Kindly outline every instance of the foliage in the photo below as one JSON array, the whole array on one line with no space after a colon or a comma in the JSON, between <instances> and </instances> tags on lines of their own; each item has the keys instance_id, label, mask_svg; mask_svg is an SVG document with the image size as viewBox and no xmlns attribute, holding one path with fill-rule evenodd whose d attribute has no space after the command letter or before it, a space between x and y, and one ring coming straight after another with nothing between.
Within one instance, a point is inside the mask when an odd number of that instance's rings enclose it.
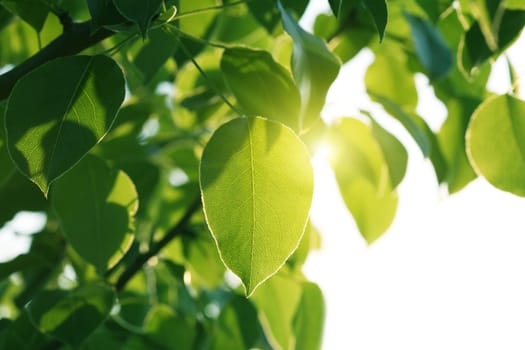
<instances>
[{"instance_id":1,"label":"foliage","mask_svg":"<svg viewBox=\"0 0 525 350\"><path fill-rule=\"evenodd\" d=\"M519 35L525 23L525 1L517 0L329 0L331 12L317 15L312 35L297 23L310 0L138 0L133 2L120 0L0 0L0 172L0 227L22 211L36 211L46 216L45 227L33 236L30 251L0 265L0 348L5 349L249 349L319 349L325 313L320 289L306 279L301 270L310 250L319 247L319 235L308 219L314 186L311 157L322 144L330 146L329 158L343 199L365 239L371 244L386 231L394 218L398 200L397 188L405 174L408 156L403 144L368 111L327 124L320 116L327 94L341 67L366 47L376 58L365 74L367 94L405 128L434 167L437 181L456 193L479 175L500 189L524 196L525 103L512 92L494 97L485 89L492 63ZM417 109L416 74L425 75L449 113L440 131L432 130Z\"/></svg>"}]
</instances>

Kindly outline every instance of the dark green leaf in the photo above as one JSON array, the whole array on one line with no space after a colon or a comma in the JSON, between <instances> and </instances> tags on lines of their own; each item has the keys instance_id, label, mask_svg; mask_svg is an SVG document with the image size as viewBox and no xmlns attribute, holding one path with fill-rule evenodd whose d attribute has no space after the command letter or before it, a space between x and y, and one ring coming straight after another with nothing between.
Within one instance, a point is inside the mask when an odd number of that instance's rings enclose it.
<instances>
[{"instance_id":1,"label":"dark green leaf","mask_svg":"<svg viewBox=\"0 0 525 350\"><path fill-rule=\"evenodd\" d=\"M87 4L92 18L91 23L91 29L93 33L102 27L108 27L123 24L127 20L121 16L111 0L87 0Z\"/></svg>"},{"instance_id":2,"label":"dark green leaf","mask_svg":"<svg viewBox=\"0 0 525 350\"><path fill-rule=\"evenodd\" d=\"M273 33L280 19L280 14L276 6L277 0L258 0L256 1L249 1L247 4L252 14L264 27L269 33ZM285 8L293 12L299 19L308 5L308 0L281 0L281 2Z\"/></svg>"},{"instance_id":3,"label":"dark green leaf","mask_svg":"<svg viewBox=\"0 0 525 350\"><path fill-rule=\"evenodd\" d=\"M144 47L140 50L134 60L134 64L139 68L143 75L146 83L150 81L160 68L174 53L177 47L177 42L173 35L165 32L163 28L158 28L150 31Z\"/></svg>"},{"instance_id":4,"label":"dark green leaf","mask_svg":"<svg viewBox=\"0 0 525 350\"><path fill-rule=\"evenodd\" d=\"M101 283L90 283L82 286L72 291L54 290L43 291L35 298L31 302L27 307L31 320L40 331L53 335L68 344L76 348L107 318L116 299L113 289L106 285Z\"/></svg>"},{"instance_id":5,"label":"dark green leaf","mask_svg":"<svg viewBox=\"0 0 525 350\"><path fill-rule=\"evenodd\" d=\"M421 18L405 12L405 16L410 24L411 28L412 36L417 55L424 68L426 69L428 75L431 80L441 78L446 75L452 68L454 62L453 53L446 43L437 29L432 24Z\"/></svg>"},{"instance_id":6,"label":"dark green leaf","mask_svg":"<svg viewBox=\"0 0 525 350\"><path fill-rule=\"evenodd\" d=\"M97 267L100 271L104 271L118 261L129 247L133 237L133 218L138 206L137 195L134 185L125 173L116 169L111 169L101 160L92 156L87 156L81 161L74 168L57 181L52 198L52 203L68 241L73 247L84 259ZM83 200L78 200L79 196Z\"/></svg>"},{"instance_id":7,"label":"dark green leaf","mask_svg":"<svg viewBox=\"0 0 525 350\"><path fill-rule=\"evenodd\" d=\"M0 4L2 5L10 11L18 16L33 27L37 32L41 31L46 20L49 10L49 8L45 1L39 0L0 0Z\"/></svg>"},{"instance_id":8,"label":"dark green leaf","mask_svg":"<svg viewBox=\"0 0 525 350\"><path fill-rule=\"evenodd\" d=\"M8 101L5 117L5 123L8 149L11 156L20 171L38 185L42 192L47 195L51 183L77 163L92 147L102 139L109 129L124 98L124 80L121 71L114 61L104 56L71 56L57 59L43 65L21 78L15 86ZM31 103L26 102L31 95Z\"/></svg>"},{"instance_id":9,"label":"dark green leaf","mask_svg":"<svg viewBox=\"0 0 525 350\"><path fill-rule=\"evenodd\" d=\"M364 5L368 10L372 17L380 38L380 41L382 41L384 37L387 24L388 20L388 9L386 0L362 0Z\"/></svg>"},{"instance_id":10,"label":"dark green leaf","mask_svg":"<svg viewBox=\"0 0 525 350\"><path fill-rule=\"evenodd\" d=\"M485 178L493 185L498 188L525 197L525 124L524 120L525 112L525 102L509 95L503 95L487 100L478 107L472 116L466 135L467 151L470 161L477 173Z\"/></svg>"},{"instance_id":11,"label":"dark green leaf","mask_svg":"<svg viewBox=\"0 0 525 350\"><path fill-rule=\"evenodd\" d=\"M208 225L215 238L224 263L242 279L248 296L265 280L278 271L297 247L306 225L313 189L313 175L309 156L305 146L292 130L278 123L260 118L237 118L223 125L212 136L203 153L201 164L200 178L204 209Z\"/></svg>"},{"instance_id":12,"label":"dark green leaf","mask_svg":"<svg viewBox=\"0 0 525 350\"><path fill-rule=\"evenodd\" d=\"M249 116L263 116L278 121L298 131L299 125L300 95L288 71L282 66L275 62L270 54L266 51L243 48L226 49L221 60L221 70L226 81L241 106Z\"/></svg>"},{"instance_id":13,"label":"dark green leaf","mask_svg":"<svg viewBox=\"0 0 525 350\"><path fill-rule=\"evenodd\" d=\"M154 16L159 14L161 6L163 2L162 0L140 0L136 1L124 0L112 0L118 11L127 19L137 24L143 38L145 38L152 20Z\"/></svg>"},{"instance_id":14,"label":"dark green leaf","mask_svg":"<svg viewBox=\"0 0 525 350\"><path fill-rule=\"evenodd\" d=\"M9 156L5 139L4 119L4 115L6 104L6 100L0 102L0 190L6 182L14 173L16 169L14 165Z\"/></svg>"},{"instance_id":15,"label":"dark green leaf","mask_svg":"<svg viewBox=\"0 0 525 350\"><path fill-rule=\"evenodd\" d=\"M337 76L340 68L340 63L336 56L328 49L326 45L320 38L316 37L302 29L292 16L278 3L282 18L284 28L293 39L292 70L293 74L301 95L301 112L299 120L300 130L307 129L319 119L321 110L324 106L326 95L330 86Z\"/></svg>"},{"instance_id":16,"label":"dark green leaf","mask_svg":"<svg viewBox=\"0 0 525 350\"><path fill-rule=\"evenodd\" d=\"M47 346L47 342L50 338L42 333L32 324L27 312L22 311L19 315L17 319L10 323L3 336L0 336L0 349L32 350L45 350Z\"/></svg>"},{"instance_id":17,"label":"dark green leaf","mask_svg":"<svg viewBox=\"0 0 525 350\"><path fill-rule=\"evenodd\" d=\"M415 0L421 8L426 13L430 20L434 23L438 22L440 20L440 16L453 4L453 0Z\"/></svg>"},{"instance_id":18,"label":"dark green leaf","mask_svg":"<svg viewBox=\"0 0 525 350\"><path fill-rule=\"evenodd\" d=\"M157 345L159 347L172 350L188 350L192 349L193 343L196 335L195 322L188 319L181 315L179 315L170 307L167 305L159 304L154 306L148 315L145 326L145 332Z\"/></svg>"}]
</instances>

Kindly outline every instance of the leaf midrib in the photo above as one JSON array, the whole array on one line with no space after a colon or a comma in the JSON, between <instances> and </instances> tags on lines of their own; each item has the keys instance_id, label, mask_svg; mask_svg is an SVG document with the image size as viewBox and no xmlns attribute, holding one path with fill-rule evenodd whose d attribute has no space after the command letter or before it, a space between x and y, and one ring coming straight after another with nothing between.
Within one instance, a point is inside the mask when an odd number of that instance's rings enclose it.
<instances>
[{"instance_id":1,"label":"leaf midrib","mask_svg":"<svg viewBox=\"0 0 525 350\"><path fill-rule=\"evenodd\" d=\"M252 233L250 251L250 265L249 280L248 291L252 290L253 266L254 255L255 237L256 214L255 187L255 176L254 165L253 144L250 125L250 121L246 121L246 125L248 133L248 137L250 153L250 170L252 189Z\"/></svg>"}]
</instances>

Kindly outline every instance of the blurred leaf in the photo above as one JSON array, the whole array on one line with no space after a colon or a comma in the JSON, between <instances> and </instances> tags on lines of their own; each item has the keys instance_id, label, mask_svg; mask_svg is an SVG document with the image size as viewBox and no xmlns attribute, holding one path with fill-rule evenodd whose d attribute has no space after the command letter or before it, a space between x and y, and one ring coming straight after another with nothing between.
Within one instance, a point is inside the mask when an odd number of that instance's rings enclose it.
<instances>
[{"instance_id":1,"label":"blurred leaf","mask_svg":"<svg viewBox=\"0 0 525 350\"><path fill-rule=\"evenodd\" d=\"M449 193L454 193L459 191L472 180L477 177L468 160L465 148L465 135L470 118L472 114L481 101L477 99L460 98L462 99L450 99L447 103L448 116L441 128L438 135L439 144L447 163L447 170L446 179Z\"/></svg>"},{"instance_id":2,"label":"blurred leaf","mask_svg":"<svg viewBox=\"0 0 525 350\"><path fill-rule=\"evenodd\" d=\"M525 116L525 102L509 95L502 95L485 101L477 108L473 114L466 134L467 152L470 162L477 173L485 178L494 186L502 190L510 192L520 196L525 196L525 142L525 125L523 116Z\"/></svg>"},{"instance_id":3,"label":"blurred leaf","mask_svg":"<svg viewBox=\"0 0 525 350\"><path fill-rule=\"evenodd\" d=\"M249 300L238 295L234 295L227 305L223 308L217 321L217 325L213 333L213 340L210 349L215 350L221 350L225 349L234 350L242 350L254 348L261 335L261 330L257 316L257 311Z\"/></svg>"},{"instance_id":4,"label":"blurred leaf","mask_svg":"<svg viewBox=\"0 0 525 350\"><path fill-rule=\"evenodd\" d=\"M491 57L496 57L508 47L513 42L517 39L525 24L525 11L515 10L506 10L503 14L499 28L498 37L498 45L496 49L491 49L485 40L479 23L475 22L465 34L459 48L459 54L461 67L467 75L472 75L476 68L480 66Z\"/></svg>"},{"instance_id":5,"label":"blurred leaf","mask_svg":"<svg viewBox=\"0 0 525 350\"><path fill-rule=\"evenodd\" d=\"M223 283L226 270L217 251L217 247L214 241L210 238L206 237L184 240L184 249L187 269L191 275L191 284L201 289L202 287L210 289L216 288Z\"/></svg>"},{"instance_id":6,"label":"blurred leaf","mask_svg":"<svg viewBox=\"0 0 525 350\"><path fill-rule=\"evenodd\" d=\"M330 51L322 40L303 30L288 12L283 7L279 1L278 6L282 17L283 25L286 31L293 39L292 68L293 75L299 89L301 96L301 112L299 120L299 130L307 129L319 119L321 110L324 106L326 95L330 86L337 76L340 68L340 63L336 56Z\"/></svg>"},{"instance_id":7,"label":"blurred leaf","mask_svg":"<svg viewBox=\"0 0 525 350\"><path fill-rule=\"evenodd\" d=\"M300 269L305 262L307 258L310 251L314 249L319 249L318 245L320 240L320 234L313 226L309 221L306 228L300 243L296 251L291 255L287 261L287 264L293 269Z\"/></svg>"},{"instance_id":8,"label":"blurred leaf","mask_svg":"<svg viewBox=\"0 0 525 350\"><path fill-rule=\"evenodd\" d=\"M291 130L278 123L260 118L237 118L223 125L214 133L203 152L200 175L203 204L207 222L215 238L224 263L242 279L248 296L265 280L280 268L297 247L306 225L313 189L313 175L309 156L305 146Z\"/></svg>"},{"instance_id":9,"label":"blurred leaf","mask_svg":"<svg viewBox=\"0 0 525 350\"><path fill-rule=\"evenodd\" d=\"M145 39L153 17L159 14L163 0L141 0L137 1L121 0L112 0L117 9L124 17L138 25L142 37Z\"/></svg>"},{"instance_id":10,"label":"blurred leaf","mask_svg":"<svg viewBox=\"0 0 525 350\"><path fill-rule=\"evenodd\" d=\"M13 175L16 170L14 165L9 156L5 139L5 130L2 126L4 125L4 115L6 103L6 100L0 102L0 187Z\"/></svg>"},{"instance_id":11,"label":"blurred leaf","mask_svg":"<svg viewBox=\"0 0 525 350\"><path fill-rule=\"evenodd\" d=\"M0 50L0 66L3 66L11 64L15 65L22 62L34 54L39 50L38 38L32 27L23 21L18 19L13 19L7 26L0 31L0 47L9 48L8 50L6 49Z\"/></svg>"},{"instance_id":12,"label":"blurred leaf","mask_svg":"<svg viewBox=\"0 0 525 350\"><path fill-rule=\"evenodd\" d=\"M383 155L388 167L390 178L391 187L395 189L405 176L408 160L408 154L402 143L393 135L386 130L372 118L372 133L381 148Z\"/></svg>"},{"instance_id":13,"label":"blurred leaf","mask_svg":"<svg viewBox=\"0 0 525 350\"><path fill-rule=\"evenodd\" d=\"M359 4L360 0L328 0L331 9L335 17L336 17L340 19L345 15L346 15L351 8Z\"/></svg>"},{"instance_id":14,"label":"blurred leaf","mask_svg":"<svg viewBox=\"0 0 525 350\"><path fill-rule=\"evenodd\" d=\"M504 3L504 4L507 9L524 10L525 10L525 1L521 0L506 0Z\"/></svg>"},{"instance_id":15,"label":"blurred leaf","mask_svg":"<svg viewBox=\"0 0 525 350\"><path fill-rule=\"evenodd\" d=\"M365 82L367 90L371 93L371 97L375 99L377 95L384 97L400 106L411 110L415 110L417 103L417 92L413 77L413 73L409 71L406 63L394 57L382 55L376 55L374 62L369 67L365 76Z\"/></svg>"},{"instance_id":16,"label":"blurred leaf","mask_svg":"<svg viewBox=\"0 0 525 350\"><path fill-rule=\"evenodd\" d=\"M363 0L363 3L370 13L373 19L374 23L376 27L381 41L384 39L385 31L387 25L388 19L388 11L387 4L386 0Z\"/></svg>"},{"instance_id":17,"label":"blurred leaf","mask_svg":"<svg viewBox=\"0 0 525 350\"><path fill-rule=\"evenodd\" d=\"M111 0L87 0L87 4L92 18L91 23L91 31L94 32L103 27L107 27L119 25L127 21L125 18L121 16Z\"/></svg>"},{"instance_id":18,"label":"blurred leaf","mask_svg":"<svg viewBox=\"0 0 525 350\"><path fill-rule=\"evenodd\" d=\"M332 143L330 158L330 162L335 173L341 194L347 207L351 213L361 233L370 244L385 232L393 220L397 206L398 198L390 184L389 172L380 145L373 136L370 127L355 119L343 118L331 126L329 136Z\"/></svg>"},{"instance_id":19,"label":"blurred leaf","mask_svg":"<svg viewBox=\"0 0 525 350\"><path fill-rule=\"evenodd\" d=\"M299 127L300 95L290 75L286 69L273 60L272 56L266 51L243 48L234 48L225 50L221 60L221 68L224 78L241 106L246 112L248 116L261 116L284 123L296 131Z\"/></svg>"},{"instance_id":20,"label":"blurred leaf","mask_svg":"<svg viewBox=\"0 0 525 350\"><path fill-rule=\"evenodd\" d=\"M157 344L158 348L178 350L191 350L196 335L195 322L177 314L172 308L167 305L159 304L154 306L148 315L145 326L145 333Z\"/></svg>"},{"instance_id":21,"label":"blurred leaf","mask_svg":"<svg viewBox=\"0 0 525 350\"><path fill-rule=\"evenodd\" d=\"M32 26L39 33L42 29L46 20L49 10L49 8L45 1L39 0L1 0L0 4Z\"/></svg>"},{"instance_id":22,"label":"blurred leaf","mask_svg":"<svg viewBox=\"0 0 525 350\"><path fill-rule=\"evenodd\" d=\"M410 24L411 28L412 36L417 55L420 61L426 70L430 80L438 79L448 74L451 69L454 62L453 53L446 43L437 29L428 22L421 18L405 12L405 16Z\"/></svg>"},{"instance_id":23,"label":"blurred leaf","mask_svg":"<svg viewBox=\"0 0 525 350\"><path fill-rule=\"evenodd\" d=\"M101 283L86 284L72 291L54 290L43 291L36 296L27 307L31 320L40 331L48 333L58 338L73 347L77 347L108 317L116 298L113 289L106 285Z\"/></svg>"},{"instance_id":24,"label":"blurred leaf","mask_svg":"<svg viewBox=\"0 0 525 350\"><path fill-rule=\"evenodd\" d=\"M60 220L61 226L68 241L79 254L87 261L94 265L101 272L112 266L119 260L129 247L133 238L133 217L138 207L137 194L134 185L125 173L116 169L111 169L101 160L93 156L87 156L70 171L57 181L52 198L52 204ZM80 190L82 201L77 200Z\"/></svg>"},{"instance_id":25,"label":"blurred leaf","mask_svg":"<svg viewBox=\"0 0 525 350\"><path fill-rule=\"evenodd\" d=\"M269 33L273 33L281 17L277 5L278 0L258 0L256 1L251 1L247 2L248 7L253 15L263 26ZM299 19L304 12L309 2L308 0L281 0L281 4L288 10L293 12Z\"/></svg>"},{"instance_id":26,"label":"blurred leaf","mask_svg":"<svg viewBox=\"0 0 525 350\"><path fill-rule=\"evenodd\" d=\"M167 33L162 27L149 31L147 40L144 45L134 58L134 63L143 74L145 83L149 82L158 71L161 66L173 55L177 47L177 42L172 34Z\"/></svg>"},{"instance_id":27,"label":"blurred leaf","mask_svg":"<svg viewBox=\"0 0 525 350\"><path fill-rule=\"evenodd\" d=\"M48 337L35 328L26 312L21 312L17 319L11 322L0 336L0 349L33 350L45 350L47 346Z\"/></svg>"},{"instance_id":28,"label":"blurred leaf","mask_svg":"<svg viewBox=\"0 0 525 350\"><path fill-rule=\"evenodd\" d=\"M324 328L325 310L324 300L321 290L316 284L308 282L303 282L302 285L303 290L300 302L293 320L293 329L296 340L295 349L308 350L317 350L322 348L322 337Z\"/></svg>"},{"instance_id":29,"label":"blurred leaf","mask_svg":"<svg viewBox=\"0 0 525 350\"><path fill-rule=\"evenodd\" d=\"M261 285L253 295L252 299L257 307L259 314L259 318L263 327L266 336L273 348L284 350L294 350L296 341L294 331L293 323L299 304L301 300L302 292L301 284L296 281L281 274L277 274Z\"/></svg>"},{"instance_id":30,"label":"blurred leaf","mask_svg":"<svg viewBox=\"0 0 525 350\"><path fill-rule=\"evenodd\" d=\"M9 153L20 171L38 185L42 192L47 195L51 183L77 163L107 132L114 120L118 109L124 98L124 78L117 64L105 56L73 56L60 58L47 63L32 71L19 80L10 95L5 116L5 126ZM27 96L32 96L31 103L27 103Z\"/></svg>"},{"instance_id":31,"label":"blurred leaf","mask_svg":"<svg viewBox=\"0 0 525 350\"><path fill-rule=\"evenodd\" d=\"M430 20L430 21L435 23L439 21L442 14L451 6L452 6L453 0L415 0L420 7L426 13Z\"/></svg>"}]
</instances>

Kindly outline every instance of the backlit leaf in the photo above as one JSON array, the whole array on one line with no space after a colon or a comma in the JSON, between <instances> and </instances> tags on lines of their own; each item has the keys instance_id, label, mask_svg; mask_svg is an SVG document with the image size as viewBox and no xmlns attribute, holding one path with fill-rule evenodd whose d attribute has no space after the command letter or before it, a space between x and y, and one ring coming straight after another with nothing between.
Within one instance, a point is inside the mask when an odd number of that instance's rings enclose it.
<instances>
[{"instance_id":1,"label":"backlit leaf","mask_svg":"<svg viewBox=\"0 0 525 350\"><path fill-rule=\"evenodd\" d=\"M38 296L33 299L27 308L31 319L34 325L41 331L52 335L56 337L75 348L76 348L108 317L115 300L115 293L112 288L102 283L93 283L84 285L72 291L58 290L49 290L41 292Z\"/></svg>"},{"instance_id":2,"label":"backlit leaf","mask_svg":"<svg viewBox=\"0 0 525 350\"><path fill-rule=\"evenodd\" d=\"M112 0L117 9L124 17L137 24L143 38L145 38L153 17L160 13L160 9L163 2L162 0L137 0L133 1L127 0Z\"/></svg>"},{"instance_id":3,"label":"backlit leaf","mask_svg":"<svg viewBox=\"0 0 525 350\"><path fill-rule=\"evenodd\" d=\"M336 56L329 50L323 40L309 33L302 29L294 18L284 9L279 1L278 6L281 13L284 29L293 38L292 67L293 75L299 89L301 96L300 130L307 129L320 118L320 112L324 105L327 92L333 82L339 73L340 66L340 62Z\"/></svg>"},{"instance_id":4,"label":"backlit leaf","mask_svg":"<svg viewBox=\"0 0 525 350\"><path fill-rule=\"evenodd\" d=\"M0 0L0 4L6 8L13 13L17 15L34 28L38 33L42 30L48 14L49 8L45 1L39 0Z\"/></svg>"},{"instance_id":5,"label":"backlit leaf","mask_svg":"<svg viewBox=\"0 0 525 350\"><path fill-rule=\"evenodd\" d=\"M390 183L389 171L380 146L373 136L369 127L356 119L343 118L330 127L330 139L333 146L330 155L330 162L335 174L343 200L351 213L363 237L370 243L374 241L385 232L392 222L397 206L398 198Z\"/></svg>"},{"instance_id":6,"label":"backlit leaf","mask_svg":"<svg viewBox=\"0 0 525 350\"><path fill-rule=\"evenodd\" d=\"M256 287L276 272L297 247L306 225L312 197L313 185L312 167L306 147L290 129L278 123L257 117L235 119L223 125L215 132L204 150L201 163L200 179L204 208L208 225L216 241L224 263L243 280L247 295L252 294Z\"/></svg>"},{"instance_id":7,"label":"backlit leaf","mask_svg":"<svg viewBox=\"0 0 525 350\"><path fill-rule=\"evenodd\" d=\"M308 282L303 282L302 285L303 290L300 302L293 320L293 328L296 340L295 349L308 350L317 350L322 348L322 337L324 328L325 310L324 300L321 290L316 284Z\"/></svg>"},{"instance_id":8,"label":"backlit leaf","mask_svg":"<svg viewBox=\"0 0 525 350\"><path fill-rule=\"evenodd\" d=\"M525 197L525 102L509 95L503 95L488 100L481 104L473 114L466 134L467 150L470 161L477 173L485 178L493 185L498 188Z\"/></svg>"},{"instance_id":9,"label":"backlit leaf","mask_svg":"<svg viewBox=\"0 0 525 350\"><path fill-rule=\"evenodd\" d=\"M299 93L288 71L282 66L273 60L272 56L266 51L243 48L235 48L225 50L221 60L221 70L226 81L241 106L249 116L262 116L283 123L296 130L299 126L300 98Z\"/></svg>"},{"instance_id":10,"label":"backlit leaf","mask_svg":"<svg viewBox=\"0 0 525 350\"><path fill-rule=\"evenodd\" d=\"M20 79L11 92L5 116L5 126L9 152L18 169L38 185L44 194L48 193L50 184L73 166L96 144L102 139L111 126L124 97L124 81L122 73L114 61L104 56L73 56L56 59L32 71ZM26 100L30 95L30 103Z\"/></svg>"},{"instance_id":11,"label":"backlit leaf","mask_svg":"<svg viewBox=\"0 0 525 350\"><path fill-rule=\"evenodd\" d=\"M125 173L116 169L111 169L101 160L93 156L87 156L81 161L74 168L57 181L52 194L52 204L60 220L61 225L68 241L82 257L102 271L116 263L130 246L134 229L133 218L138 206L137 193L133 184Z\"/></svg>"},{"instance_id":12,"label":"backlit leaf","mask_svg":"<svg viewBox=\"0 0 525 350\"><path fill-rule=\"evenodd\" d=\"M177 314L169 305L159 304L154 306L148 314L145 323L145 333L156 343L158 348L173 350L188 350L193 349L193 344L196 333L196 328L193 320L187 318L183 315Z\"/></svg>"}]
</instances>

